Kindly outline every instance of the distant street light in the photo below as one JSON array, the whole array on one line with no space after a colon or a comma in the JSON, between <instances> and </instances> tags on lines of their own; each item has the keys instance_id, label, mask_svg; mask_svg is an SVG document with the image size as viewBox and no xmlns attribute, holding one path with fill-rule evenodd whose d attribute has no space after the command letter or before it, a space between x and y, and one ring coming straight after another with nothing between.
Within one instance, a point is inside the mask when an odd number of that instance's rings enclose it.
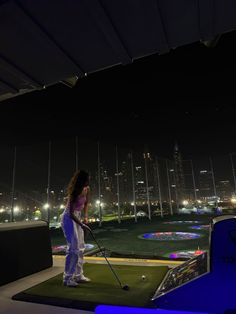
<instances>
[{"instance_id":1,"label":"distant street light","mask_svg":"<svg viewBox=\"0 0 236 314\"><path fill-rule=\"evenodd\" d=\"M14 212L15 213L19 213L20 210L18 206L16 206L13 208Z\"/></svg>"},{"instance_id":2,"label":"distant street light","mask_svg":"<svg viewBox=\"0 0 236 314\"><path fill-rule=\"evenodd\" d=\"M50 205L47 203L45 204L44 204L43 208L45 209L49 209Z\"/></svg>"},{"instance_id":3,"label":"distant street light","mask_svg":"<svg viewBox=\"0 0 236 314\"><path fill-rule=\"evenodd\" d=\"M236 204L236 198L231 198L231 203Z\"/></svg>"}]
</instances>

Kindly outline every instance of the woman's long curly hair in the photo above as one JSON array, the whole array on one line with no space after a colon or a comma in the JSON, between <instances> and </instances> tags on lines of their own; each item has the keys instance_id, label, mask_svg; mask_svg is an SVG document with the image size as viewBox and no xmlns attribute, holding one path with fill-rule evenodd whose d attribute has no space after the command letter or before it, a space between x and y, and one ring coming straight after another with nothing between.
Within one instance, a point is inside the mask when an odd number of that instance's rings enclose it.
<instances>
[{"instance_id":1,"label":"woman's long curly hair","mask_svg":"<svg viewBox=\"0 0 236 314\"><path fill-rule=\"evenodd\" d=\"M71 179L67 188L67 199L71 204L75 203L76 199L82 192L84 187L88 186L89 182L89 175L86 171L82 170L80 170L76 172Z\"/></svg>"}]
</instances>

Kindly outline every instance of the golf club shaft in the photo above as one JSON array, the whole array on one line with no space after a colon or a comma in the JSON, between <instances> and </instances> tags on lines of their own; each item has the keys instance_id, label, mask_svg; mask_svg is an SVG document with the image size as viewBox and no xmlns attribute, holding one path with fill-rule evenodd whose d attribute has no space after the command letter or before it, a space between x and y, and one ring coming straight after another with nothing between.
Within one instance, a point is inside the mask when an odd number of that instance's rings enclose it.
<instances>
[{"instance_id":1,"label":"golf club shaft","mask_svg":"<svg viewBox=\"0 0 236 314\"><path fill-rule=\"evenodd\" d=\"M116 278L119 283L120 287L123 288L122 284L116 273L112 267L105 254L102 250L94 235L93 236L93 232L91 230L90 232L99 249L102 253L104 258L105 258L106 261L110 268L110 269Z\"/></svg>"}]
</instances>

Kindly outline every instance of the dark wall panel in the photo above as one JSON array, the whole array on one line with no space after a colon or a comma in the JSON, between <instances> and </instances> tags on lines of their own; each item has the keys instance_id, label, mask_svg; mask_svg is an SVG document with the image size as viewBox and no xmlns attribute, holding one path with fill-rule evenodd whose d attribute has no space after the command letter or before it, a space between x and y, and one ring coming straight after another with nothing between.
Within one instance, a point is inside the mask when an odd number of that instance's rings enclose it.
<instances>
[{"instance_id":1,"label":"dark wall panel","mask_svg":"<svg viewBox=\"0 0 236 314\"><path fill-rule=\"evenodd\" d=\"M11 282L28 275L35 273L52 266L52 254L49 230L47 223L43 222L18 222L16 223L0 224L0 231L0 285L2 285Z\"/></svg>"}]
</instances>

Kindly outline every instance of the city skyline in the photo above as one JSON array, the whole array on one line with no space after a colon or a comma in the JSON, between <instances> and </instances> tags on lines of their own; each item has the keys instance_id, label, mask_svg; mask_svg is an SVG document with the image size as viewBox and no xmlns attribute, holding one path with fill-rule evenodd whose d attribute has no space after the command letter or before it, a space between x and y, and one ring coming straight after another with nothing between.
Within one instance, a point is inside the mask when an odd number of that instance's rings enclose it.
<instances>
[{"instance_id":1,"label":"city skyline","mask_svg":"<svg viewBox=\"0 0 236 314\"><path fill-rule=\"evenodd\" d=\"M173 149L172 160L159 157L146 150L146 152L120 152L117 146L115 147L116 153L113 157L114 161L113 167L109 166L99 146L100 158L100 181L98 181L98 165L96 157L93 161L93 167L87 167L90 174L91 197L90 199L92 212L97 215L100 209L104 215L117 213L118 217L122 214L130 214L134 209L143 211L149 218L160 210L162 216L167 211L176 213L187 207L186 211L195 210L199 207L208 210L206 206L215 206L216 202L230 206L234 206L235 200L235 176L236 154L226 156L229 164L224 164L224 169L231 167L230 179L224 171L224 177L220 178L219 171L215 163L215 158L204 159L205 166L196 163L196 161L182 159L182 155L176 143ZM60 213L65 205L66 188L70 177L65 168L64 160L50 159L50 168L48 168L48 162L46 158L37 165L31 160L32 156L24 159L24 165L16 157L16 166L14 176L14 190L12 183L13 169L8 162L9 171L8 184L2 177L0 183L0 222L8 221L16 214L19 219L31 219L45 217L46 213L53 219L58 219ZM70 166L75 172L75 166L80 165L81 159L76 164L74 159L74 167ZM53 147L50 142L52 156L53 154ZM50 183L46 180L50 175Z\"/></svg>"},{"instance_id":2,"label":"city skyline","mask_svg":"<svg viewBox=\"0 0 236 314\"><path fill-rule=\"evenodd\" d=\"M145 182L145 173L144 175L145 161L144 156L147 155L153 168L148 170L153 186L155 181L156 171L156 164L158 161L161 182L166 175L166 162L168 162L169 169L173 169L178 177L172 178L172 182L179 186L178 194L184 194L180 190L193 190L193 171L195 178L195 184L198 189L200 185L199 178L202 172L210 174L214 171L215 180L216 184L225 181L229 181L233 192L234 187L233 167L235 173L236 161L236 154L231 154L220 156L207 157L197 160L189 159L185 159L180 150L181 157L176 159L176 152L173 147L173 153L172 158L165 158L156 155L152 152L147 153L132 151L134 168L140 168L142 172L139 176L141 180ZM44 159L37 155L37 150L34 154L30 153L30 146L27 151L17 149L16 160L16 187L23 192L30 190L46 191L47 187L48 169L48 154L47 147L44 147ZM67 152L67 156L61 155L57 155L53 143L51 143L50 173L52 190L65 190L71 175L75 170L76 166L76 156L72 149ZM130 163L130 155L131 151L123 150L118 147L113 147L113 154L104 154L104 148L100 143L100 155L101 173L115 181L117 170L122 174L126 173L125 177L130 181L131 176ZM86 158L87 150L83 156L79 153L77 157L78 161L79 169L87 169L91 175L96 191L97 185L94 181L97 174L98 165L97 162L97 143L93 148L94 155ZM10 189L12 181L13 162L13 151L9 151L5 158L1 163L1 186ZM116 167L116 160L115 149L117 148L119 162ZM125 169L128 167L128 173ZM214 192L212 188L211 195Z\"/></svg>"}]
</instances>

